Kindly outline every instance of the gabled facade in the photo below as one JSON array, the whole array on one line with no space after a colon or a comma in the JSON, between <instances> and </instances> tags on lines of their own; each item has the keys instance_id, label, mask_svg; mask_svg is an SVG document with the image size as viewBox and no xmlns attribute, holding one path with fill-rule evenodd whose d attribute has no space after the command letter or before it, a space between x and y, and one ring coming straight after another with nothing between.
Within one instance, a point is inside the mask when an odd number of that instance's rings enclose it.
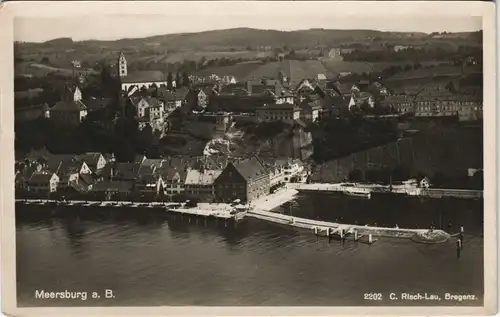
<instances>
[{"instance_id":1,"label":"gabled facade","mask_svg":"<svg viewBox=\"0 0 500 317\"><path fill-rule=\"evenodd\" d=\"M255 158L236 163L229 163L215 182L215 187L216 201L221 202L231 202L237 199L239 199L244 202L249 203L270 193L270 178L268 170Z\"/></svg>"},{"instance_id":2,"label":"gabled facade","mask_svg":"<svg viewBox=\"0 0 500 317\"><path fill-rule=\"evenodd\" d=\"M59 178L55 173L45 172L38 172L33 174L27 182L27 187L29 192L44 194L48 194L56 192L58 188Z\"/></svg>"}]
</instances>

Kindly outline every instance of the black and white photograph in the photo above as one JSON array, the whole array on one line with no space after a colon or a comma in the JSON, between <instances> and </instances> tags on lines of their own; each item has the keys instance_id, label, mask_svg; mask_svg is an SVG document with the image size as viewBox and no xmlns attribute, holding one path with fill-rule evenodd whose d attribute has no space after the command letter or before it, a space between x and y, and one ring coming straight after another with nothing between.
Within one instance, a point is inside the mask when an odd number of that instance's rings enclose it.
<instances>
[{"instance_id":1,"label":"black and white photograph","mask_svg":"<svg viewBox=\"0 0 500 317\"><path fill-rule=\"evenodd\" d=\"M12 244L6 261L11 262L12 300L16 309L115 307L127 312L127 307L180 307L233 308L240 315L248 307L301 307L303 314L316 307L348 307L461 309L475 315L491 313L496 309L496 284L495 146L494 49L492 3L423 2L422 12L442 4L443 11L427 16L401 3L327 2L168 1L152 4L116 2L113 6L70 3L13 4L12 35L9 84L1 90L12 90L12 100L2 105L2 175L13 175L2 183L2 201L10 196L12 209L3 205L4 227L11 227L2 240ZM10 142L4 135L12 127Z\"/></svg>"}]
</instances>

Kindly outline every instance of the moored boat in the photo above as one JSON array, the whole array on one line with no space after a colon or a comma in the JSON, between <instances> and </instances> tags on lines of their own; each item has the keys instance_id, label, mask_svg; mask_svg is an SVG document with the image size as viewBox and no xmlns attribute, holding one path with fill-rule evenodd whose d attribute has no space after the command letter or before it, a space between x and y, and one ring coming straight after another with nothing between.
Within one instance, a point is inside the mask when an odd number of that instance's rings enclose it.
<instances>
[{"instance_id":1,"label":"moored boat","mask_svg":"<svg viewBox=\"0 0 500 317\"><path fill-rule=\"evenodd\" d=\"M344 194L349 196L367 199L371 199L371 192L366 190L350 188L351 189L348 189L344 190Z\"/></svg>"}]
</instances>

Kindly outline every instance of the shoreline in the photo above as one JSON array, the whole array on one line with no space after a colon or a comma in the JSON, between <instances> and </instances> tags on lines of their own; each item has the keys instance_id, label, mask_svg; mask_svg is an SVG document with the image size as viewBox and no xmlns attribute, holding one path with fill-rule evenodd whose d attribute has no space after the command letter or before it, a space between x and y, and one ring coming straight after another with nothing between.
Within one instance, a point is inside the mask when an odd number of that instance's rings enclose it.
<instances>
[{"instance_id":1,"label":"shoreline","mask_svg":"<svg viewBox=\"0 0 500 317\"><path fill-rule=\"evenodd\" d=\"M300 190L288 186L274 193L261 197L248 205L238 208L229 204L200 203L194 207L186 207L185 203L150 202L102 201L63 201L36 199L16 199L16 203L20 203L28 205L73 207L103 207L134 208L144 208L161 212L197 217L213 218L238 221L247 217L286 226L310 231L319 236L332 237L341 237L345 240L344 233L348 235L356 232L356 237L365 238L369 237L369 241L358 240L370 244L377 240L371 237L399 238L410 239L417 234L429 233L429 229L396 228L362 225L348 224L317 220L280 214L271 211L282 205L297 198ZM440 229L433 230L448 239L452 236Z\"/></svg>"}]
</instances>

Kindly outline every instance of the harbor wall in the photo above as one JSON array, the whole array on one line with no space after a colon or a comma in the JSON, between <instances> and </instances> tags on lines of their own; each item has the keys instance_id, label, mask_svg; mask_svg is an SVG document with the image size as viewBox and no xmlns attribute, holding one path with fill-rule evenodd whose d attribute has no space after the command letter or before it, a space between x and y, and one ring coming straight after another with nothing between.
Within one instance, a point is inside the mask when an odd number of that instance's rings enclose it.
<instances>
[{"instance_id":1,"label":"harbor wall","mask_svg":"<svg viewBox=\"0 0 500 317\"><path fill-rule=\"evenodd\" d=\"M312 171L311 182L339 182L347 180L353 172L357 172L364 178L368 171L387 169L394 171L399 168L408 169L412 177L420 173L427 176L432 177L438 172L446 176L461 177L466 177L468 168L483 168L483 146L482 129L478 127L463 127L455 126L443 127L439 126L419 133L413 137L403 138L395 142L372 148L343 157L315 166Z\"/></svg>"}]
</instances>

